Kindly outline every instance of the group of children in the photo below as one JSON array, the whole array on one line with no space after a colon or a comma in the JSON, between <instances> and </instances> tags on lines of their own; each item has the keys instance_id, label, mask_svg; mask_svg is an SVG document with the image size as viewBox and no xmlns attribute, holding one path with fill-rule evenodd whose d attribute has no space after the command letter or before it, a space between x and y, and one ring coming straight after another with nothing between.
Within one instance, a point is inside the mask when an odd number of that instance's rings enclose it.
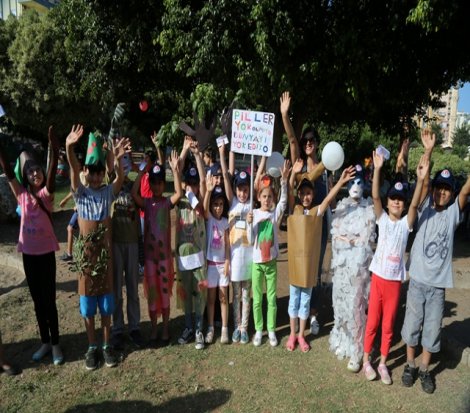
<instances>
[{"instance_id":1,"label":"group of children","mask_svg":"<svg viewBox=\"0 0 470 413\"><path fill-rule=\"evenodd\" d=\"M114 163L114 174L110 183L105 186L106 162L96 143L90 140L83 172L85 183L80 182L80 167L74 149L83 134L83 125L74 126L65 141L70 171L71 189L76 203L80 252L75 258L79 269L80 312L84 319L89 344L84 363L90 371L99 365L100 352L95 335L95 314L99 307L103 332L102 357L109 368L118 364L112 348L122 344L124 321L122 306L122 282L124 276L127 292L127 312L130 338L137 344L142 345L139 329L138 270L139 207L143 212L144 288L151 325L150 345L157 344L157 319L163 316L161 339L164 344L169 344L170 303L175 279L178 304L185 314L185 326L177 343L184 344L194 339L196 350L215 341L214 313L217 294L220 302L221 322L220 343L230 343L228 324L228 286L232 282L234 327L231 340L245 344L249 342L250 295L253 294L254 346L261 346L264 324L262 308L263 293L266 288L268 342L273 347L279 345L276 335L277 303L277 258L279 254L278 225L286 209L293 215L307 215L320 222L341 188L355 177L356 168L348 167L320 203L315 202L317 174L311 169L311 159L298 157L292 167L287 160L280 171L280 196L272 178L263 179L264 164L260 165L254 186L255 209L250 202L250 175L245 171L234 174L233 153L227 168L225 146L219 146L220 162L207 166L196 140L186 136L180 156L173 150L168 161L174 180L174 193L165 197L165 165L148 160L140 165L134 184L125 176L122 159L131 152L130 140L115 139L108 153ZM451 203L454 187L453 175L447 170L438 172L432 182L432 190L428 191L431 152L435 144L433 135L427 132L422 135L425 152L417 168L417 182L407 215L403 217L407 197L402 183L397 182L388 191L385 211L379 195L380 174L384 158L375 152L372 198L379 231L377 246L370 268L372 275L368 314L364 338L363 371L368 380L375 379L376 373L369 359L378 326L382 326L381 355L378 371L383 383L391 384L391 378L385 365L390 347L401 286L406 274L404 256L408 236L417 218L417 234L411 253L410 284L402 336L407 346L407 362L402 379L404 385L411 386L419 374L425 391L434 392L434 384L428 372L431 354L439 351L445 289L452 286L451 262L453 235L470 192L470 178L464 185L455 203ZM51 351L54 364L62 364L63 357L59 344L58 320L55 302L55 251L59 250L52 226L51 214L54 188L49 178L57 163L57 142L51 130L49 135L53 154L46 178L39 164L23 152L16 175L0 150L0 161L22 210L18 250L23 253L24 268L35 307L42 344L32 359L38 361ZM287 350L292 351L298 346L303 353L311 349L305 338L306 323L311 313L312 286L290 285L289 315L291 332L286 344ZM170 210L176 210L174 262L172 251ZM420 334L422 338L423 352L419 372L414 360ZM313 248L322 249L322 230L314 234ZM313 138L301 141L304 153L317 143ZM151 196L141 196L144 177L148 180ZM207 307L207 326L204 330L204 311Z\"/></svg>"}]
</instances>

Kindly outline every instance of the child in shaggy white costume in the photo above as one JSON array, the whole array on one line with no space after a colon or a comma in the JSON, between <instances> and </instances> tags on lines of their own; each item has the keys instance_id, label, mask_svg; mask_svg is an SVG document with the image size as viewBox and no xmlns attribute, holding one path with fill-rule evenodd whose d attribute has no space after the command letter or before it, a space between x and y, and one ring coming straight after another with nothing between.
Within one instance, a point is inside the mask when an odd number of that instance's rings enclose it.
<instances>
[{"instance_id":1,"label":"child in shaggy white costume","mask_svg":"<svg viewBox=\"0 0 470 413\"><path fill-rule=\"evenodd\" d=\"M368 269L373 255L371 244L375 241L375 215L371 198L362 198L364 183L362 176L362 166L356 165L356 177L349 184L349 197L345 198L338 203L333 218L331 231L332 237L332 254L331 269L333 273L333 292L332 297L335 323L329 337L330 349L341 359L349 357L348 370L355 372L359 371L363 352L364 333L366 322L366 310L369 291L370 274Z\"/></svg>"}]
</instances>

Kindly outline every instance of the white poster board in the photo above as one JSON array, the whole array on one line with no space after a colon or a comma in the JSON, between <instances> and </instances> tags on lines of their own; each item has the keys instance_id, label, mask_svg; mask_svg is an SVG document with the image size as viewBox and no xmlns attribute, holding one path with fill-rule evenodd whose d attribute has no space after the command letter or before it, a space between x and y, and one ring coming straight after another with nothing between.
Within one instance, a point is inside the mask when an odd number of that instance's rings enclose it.
<instances>
[{"instance_id":1,"label":"white poster board","mask_svg":"<svg viewBox=\"0 0 470 413\"><path fill-rule=\"evenodd\" d=\"M233 109L232 120L231 152L253 155L270 156L272 152L272 147L275 116L273 113Z\"/></svg>"}]
</instances>

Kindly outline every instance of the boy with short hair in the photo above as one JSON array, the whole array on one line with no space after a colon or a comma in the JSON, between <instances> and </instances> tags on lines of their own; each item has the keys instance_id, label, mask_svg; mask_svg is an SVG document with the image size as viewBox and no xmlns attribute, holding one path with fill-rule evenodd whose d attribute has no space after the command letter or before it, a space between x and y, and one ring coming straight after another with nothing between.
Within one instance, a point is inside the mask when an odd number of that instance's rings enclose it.
<instances>
[{"instance_id":1,"label":"boy with short hair","mask_svg":"<svg viewBox=\"0 0 470 413\"><path fill-rule=\"evenodd\" d=\"M418 210L417 232L410 255L410 265L409 272L410 280L407 297L406 313L403 327L401 332L403 340L407 345L407 360L402 377L402 382L405 387L411 387L418 375L421 381L422 389L427 393L433 393L435 389L435 383L428 370L432 354L440 351L441 326L443 317L445 298L445 288L453 288L452 258L454 233L462 218L462 212L467 203L467 198L470 193L470 175L467 180L456 200L453 203L453 192L455 188L455 179L449 170L445 169L435 174L430 192L424 191L422 202ZM421 136L425 149L425 153L430 159L435 142L435 136L429 131L424 131ZM415 364L415 349L419 342L420 334L423 349L419 371Z\"/></svg>"},{"instance_id":2,"label":"boy with short hair","mask_svg":"<svg viewBox=\"0 0 470 413\"><path fill-rule=\"evenodd\" d=\"M115 161L116 177L111 185L102 185L105 174L105 161L101 148L94 135L90 133L84 171L88 186L83 186L79 180L80 165L74 152L74 147L83 135L83 125L74 125L66 140L66 149L70 167L71 187L77 207L80 235L77 243L83 243L82 250L79 257L74 257L76 267L80 273L79 278L80 311L84 319L89 345L85 362L87 370L95 370L98 365L98 353L95 335L95 320L96 308L99 306L103 330L103 355L106 366L113 367L117 365L117 360L109 344L110 338L111 316L114 310L114 304L111 251L111 234L109 230L111 222L110 212L112 202L120 191L124 177L123 169L120 161L124 154L130 151L130 144L128 139L122 139L113 145L112 149Z\"/></svg>"}]
</instances>

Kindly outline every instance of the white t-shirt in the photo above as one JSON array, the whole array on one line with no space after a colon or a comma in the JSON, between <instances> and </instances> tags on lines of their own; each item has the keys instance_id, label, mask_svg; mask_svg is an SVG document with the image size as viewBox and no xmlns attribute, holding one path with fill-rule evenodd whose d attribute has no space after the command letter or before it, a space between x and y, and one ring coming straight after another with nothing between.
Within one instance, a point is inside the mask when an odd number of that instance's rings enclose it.
<instances>
[{"instance_id":1,"label":"white t-shirt","mask_svg":"<svg viewBox=\"0 0 470 413\"><path fill-rule=\"evenodd\" d=\"M226 257L225 250L225 232L229 227L227 218L222 217L220 220L215 219L209 212L209 217L206 224L207 244L207 260L220 263L225 262Z\"/></svg>"},{"instance_id":2,"label":"white t-shirt","mask_svg":"<svg viewBox=\"0 0 470 413\"><path fill-rule=\"evenodd\" d=\"M253 248L248 239L246 217L250 209L250 202L242 203L235 197L234 197L229 211L228 218L230 229L229 237L231 252L231 281L237 282L251 280L251 266L253 258Z\"/></svg>"},{"instance_id":3,"label":"white t-shirt","mask_svg":"<svg viewBox=\"0 0 470 413\"><path fill-rule=\"evenodd\" d=\"M376 250L370 266L369 270L384 279L395 281L405 281L406 273L404 257L408 236L412 229L408 225L408 218L406 216L397 221L392 221L387 213L384 210L377 222L379 229L379 235Z\"/></svg>"}]
</instances>

